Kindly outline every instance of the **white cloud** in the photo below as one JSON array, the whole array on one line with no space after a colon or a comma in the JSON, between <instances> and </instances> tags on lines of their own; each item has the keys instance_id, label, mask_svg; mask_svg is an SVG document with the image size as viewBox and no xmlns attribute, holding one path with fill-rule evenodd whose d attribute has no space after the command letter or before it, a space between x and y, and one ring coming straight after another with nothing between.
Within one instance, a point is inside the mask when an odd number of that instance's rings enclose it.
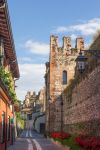
<instances>
[{"instance_id":1,"label":"white cloud","mask_svg":"<svg viewBox=\"0 0 100 150\"><path fill-rule=\"evenodd\" d=\"M49 54L49 44L39 42L35 42L31 40L27 40L29 41L26 41L25 46L25 48L29 50L31 53L41 55Z\"/></svg>"},{"instance_id":2,"label":"white cloud","mask_svg":"<svg viewBox=\"0 0 100 150\"><path fill-rule=\"evenodd\" d=\"M85 43L85 49L89 49L89 48L91 44L89 43Z\"/></svg>"},{"instance_id":3,"label":"white cloud","mask_svg":"<svg viewBox=\"0 0 100 150\"><path fill-rule=\"evenodd\" d=\"M32 58L28 57L22 57L18 58L18 61L21 62L32 62L34 60Z\"/></svg>"},{"instance_id":4,"label":"white cloud","mask_svg":"<svg viewBox=\"0 0 100 150\"><path fill-rule=\"evenodd\" d=\"M91 35L95 33L98 28L99 30L100 26L100 18L94 18L92 19L87 21L87 22L75 25L67 26L63 26L57 27L54 31L55 33L70 32L77 32L77 31L84 35Z\"/></svg>"},{"instance_id":5,"label":"white cloud","mask_svg":"<svg viewBox=\"0 0 100 150\"><path fill-rule=\"evenodd\" d=\"M77 37L77 35L73 34L71 36L72 41L73 39L74 41Z\"/></svg>"},{"instance_id":6,"label":"white cloud","mask_svg":"<svg viewBox=\"0 0 100 150\"><path fill-rule=\"evenodd\" d=\"M20 72L21 78L20 76L19 82L18 80L16 84L18 87L16 89L17 95L19 99L23 100L25 96L25 95L29 90L38 92L44 85L44 81L45 69L45 65L43 64L20 64L19 66Z\"/></svg>"},{"instance_id":7,"label":"white cloud","mask_svg":"<svg viewBox=\"0 0 100 150\"><path fill-rule=\"evenodd\" d=\"M23 101L25 98L26 93L27 91L22 89L22 88L17 87L16 90L17 96L19 100Z\"/></svg>"}]
</instances>

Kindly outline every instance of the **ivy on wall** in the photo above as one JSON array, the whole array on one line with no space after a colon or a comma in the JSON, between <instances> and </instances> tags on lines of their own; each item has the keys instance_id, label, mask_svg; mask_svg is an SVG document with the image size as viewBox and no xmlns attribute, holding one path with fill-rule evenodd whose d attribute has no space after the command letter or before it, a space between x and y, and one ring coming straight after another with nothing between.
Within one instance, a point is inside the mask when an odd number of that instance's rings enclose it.
<instances>
[{"instance_id":1,"label":"ivy on wall","mask_svg":"<svg viewBox=\"0 0 100 150\"><path fill-rule=\"evenodd\" d=\"M10 96L14 103L17 102L17 98L13 85L12 77L11 73L5 70L4 67L1 66L0 69L0 78L7 89Z\"/></svg>"}]
</instances>

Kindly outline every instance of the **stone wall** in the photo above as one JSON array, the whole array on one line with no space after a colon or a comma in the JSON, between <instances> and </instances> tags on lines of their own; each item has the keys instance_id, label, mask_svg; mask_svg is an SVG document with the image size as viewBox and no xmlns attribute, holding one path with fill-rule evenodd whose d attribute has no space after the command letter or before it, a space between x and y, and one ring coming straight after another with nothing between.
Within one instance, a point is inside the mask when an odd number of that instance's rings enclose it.
<instances>
[{"instance_id":1,"label":"stone wall","mask_svg":"<svg viewBox=\"0 0 100 150\"><path fill-rule=\"evenodd\" d=\"M70 133L74 133L81 134L79 133L86 134L93 134L100 135L100 66L99 66L94 70L73 89L72 95L72 99L70 101L66 95L64 95L64 130Z\"/></svg>"}]
</instances>

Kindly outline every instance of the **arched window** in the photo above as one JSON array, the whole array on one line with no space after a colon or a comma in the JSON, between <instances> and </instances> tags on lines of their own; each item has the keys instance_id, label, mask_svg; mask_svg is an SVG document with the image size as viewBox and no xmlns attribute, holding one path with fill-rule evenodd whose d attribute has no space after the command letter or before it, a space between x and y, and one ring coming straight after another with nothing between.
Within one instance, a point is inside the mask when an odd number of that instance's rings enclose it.
<instances>
[{"instance_id":1,"label":"arched window","mask_svg":"<svg viewBox=\"0 0 100 150\"><path fill-rule=\"evenodd\" d=\"M64 70L63 73L63 84L67 84L67 71Z\"/></svg>"}]
</instances>

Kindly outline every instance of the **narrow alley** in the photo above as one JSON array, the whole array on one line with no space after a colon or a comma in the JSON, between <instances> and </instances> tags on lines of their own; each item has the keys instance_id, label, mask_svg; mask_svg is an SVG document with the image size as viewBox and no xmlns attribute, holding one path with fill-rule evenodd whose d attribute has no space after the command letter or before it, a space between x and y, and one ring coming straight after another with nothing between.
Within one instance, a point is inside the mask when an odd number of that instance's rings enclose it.
<instances>
[{"instance_id":1,"label":"narrow alley","mask_svg":"<svg viewBox=\"0 0 100 150\"><path fill-rule=\"evenodd\" d=\"M9 149L6 150L65 150L60 146L55 144L49 139L44 138L44 136L32 131L33 130L24 130L21 135L18 139L17 138L15 143L13 143L15 144L7 148Z\"/></svg>"},{"instance_id":2,"label":"narrow alley","mask_svg":"<svg viewBox=\"0 0 100 150\"><path fill-rule=\"evenodd\" d=\"M23 0L0 0L0 150L100 150L100 1L98 0L93 1L89 0L80 1L80 0L37 0L31 0L27 1Z\"/></svg>"}]
</instances>

